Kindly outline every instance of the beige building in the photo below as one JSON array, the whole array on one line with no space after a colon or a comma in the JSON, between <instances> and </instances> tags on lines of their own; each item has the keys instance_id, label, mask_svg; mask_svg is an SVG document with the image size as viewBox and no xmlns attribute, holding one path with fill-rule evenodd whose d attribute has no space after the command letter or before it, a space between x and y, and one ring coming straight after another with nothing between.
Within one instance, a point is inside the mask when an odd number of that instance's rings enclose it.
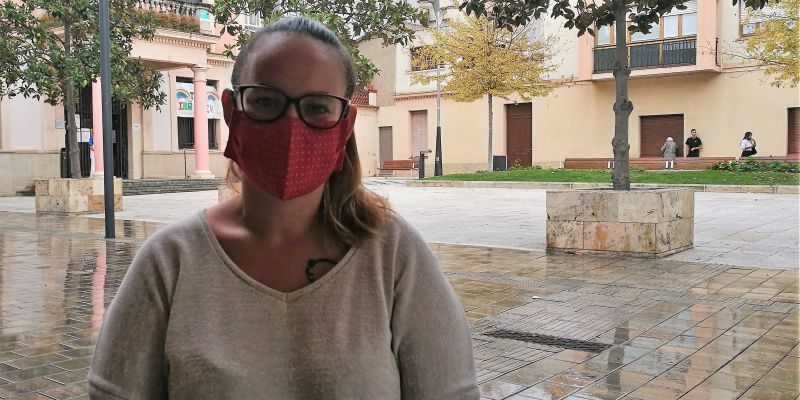
<instances>
[{"instance_id":1,"label":"beige building","mask_svg":"<svg viewBox=\"0 0 800 400\"><path fill-rule=\"evenodd\" d=\"M702 156L735 156L744 131L753 131L759 145L759 155L779 155L800 152L800 100L797 89L777 89L766 83L760 70L723 56L724 50L736 45L753 27L742 23L739 6L708 0L691 1L687 10L665 16L651 34L630 37L630 59L634 70L628 87L635 107L630 119L631 157L655 156L666 135L682 142L695 127L704 143ZM171 9L197 17L199 27L191 32L160 29L152 42L136 41L132 54L161 71L168 102L159 110L145 110L137 104L114 104L114 175L129 179L225 176L227 161L222 154L229 134L219 111L218 95L228 86L233 61L221 55L225 45L233 40L212 23L210 0L198 3L175 0L152 0L146 4L185 7ZM494 154L508 156L508 164L560 167L566 157L612 157L614 82L610 71L612 38L608 29L601 29L596 38L590 36L576 37L574 32L562 29L559 22L547 19L534 22L538 31L561 37L560 69L551 78L572 81L546 97L524 102L518 98L494 100ZM407 160L435 147L436 117L435 85L411 84L412 74L431 74L433 70L413 71L411 67L413 48L430 42L422 31L415 43L407 47L365 43L360 48L381 70L370 93L359 93L353 101L359 106L356 135L365 175L375 175L384 160ZM64 109L20 97L0 100L0 196L30 189L34 178L60 176L60 149L64 147ZM487 169L488 111L485 99L469 103L458 103L444 97L441 107L444 173ZM85 175L103 171L91 165L88 137L101 130L97 97L97 83L81 90L78 114ZM239 21L248 29L258 29L260 19L250 16ZM445 19L461 17L456 7L445 12ZM205 106L192 100L196 92L204 92ZM428 175L432 174L432 160L428 159Z\"/></svg>"},{"instance_id":2,"label":"beige building","mask_svg":"<svg viewBox=\"0 0 800 400\"><path fill-rule=\"evenodd\" d=\"M135 41L131 57L137 57L163 74L162 91L167 94L167 102L159 109L144 109L138 104L113 104L113 146L114 175L126 179L203 177L226 177L228 161L223 155L228 136L228 129L222 118L219 96L224 88L229 88L233 61L222 55L225 44L235 42L232 37L220 33L220 27L213 24L212 1L193 2L177 0L150 0L139 5L195 18L197 22L196 29L189 31L159 29L152 41ZM0 195L14 195L21 191L31 190L34 178L60 177L60 153L65 144L64 106L52 106L40 101L16 97L0 99ZM80 90L76 120L79 131L83 176L102 174L102 162L96 162L95 152L103 147L96 142L103 137L93 133L102 131L99 83L96 82ZM370 176L376 174L378 125L375 93L365 93L355 95L354 102L360 109L356 130L363 160L363 171ZM257 30L261 23L257 16L243 16L240 21L246 29ZM90 136L95 142L94 151L89 149Z\"/></svg>"},{"instance_id":3,"label":"beige building","mask_svg":"<svg viewBox=\"0 0 800 400\"><path fill-rule=\"evenodd\" d=\"M711 0L696 0L687 3L688 9L667 14L648 35L636 34L629 38L629 58L633 70L629 83L629 96L634 105L629 131L631 157L659 156L659 150L667 135L682 143L695 128L704 145L701 155L710 157L739 155L739 143L745 131L752 131L759 144L759 156L780 156L800 152L800 96L797 88L776 88L769 85L760 69L723 55L741 44L742 35L752 31L752 25L744 24L739 5ZM559 69L552 79L568 79L572 82L546 97L523 102L518 98L494 101L494 154L508 156L508 164L560 167L566 157L613 157L611 145L614 129L615 84L610 70L613 64L613 30L602 28L596 36L576 37L575 32L563 29L558 21L546 19L534 22L536 31L558 35L562 44ZM361 47L383 71L374 85L378 88L379 160L406 159L435 148L435 85L415 85L410 82L410 75L434 71L412 71L410 59L414 47L427 43L423 33L413 46L384 49L373 43ZM485 99L469 103L457 103L446 98L442 99L441 116L444 173L486 169L488 132L487 103ZM457 10L451 8L445 18L461 18Z\"/></svg>"}]
</instances>

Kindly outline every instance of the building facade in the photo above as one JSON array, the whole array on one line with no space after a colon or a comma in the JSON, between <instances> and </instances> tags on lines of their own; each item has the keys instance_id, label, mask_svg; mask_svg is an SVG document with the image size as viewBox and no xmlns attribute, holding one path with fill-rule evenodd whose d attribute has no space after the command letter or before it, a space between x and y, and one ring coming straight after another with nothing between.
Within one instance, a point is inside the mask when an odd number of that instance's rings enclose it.
<instances>
[{"instance_id":1,"label":"building facade","mask_svg":"<svg viewBox=\"0 0 800 400\"><path fill-rule=\"evenodd\" d=\"M782 156L800 152L800 98L797 88L775 88L768 84L758 66L745 64L726 55L726 49L736 48L753 27L745 23L740 6L713 0L692 0L685 9L663 17L649 35L629 35L629 56L633 70L629 83L629 95L634 105L629 127L630 157L655 156L667 135L682 143L695 128L704 143L702 157L738 156L738 145L745 131L754 132L760 155ZM135 41L132 54L162 73L167 102L160 110L143 108L136 104L115 104L113 108L113 142L114 175L128 179L201 177L225 177L228 163L222 154L229 134L221 115L219 96L229 85L233 61L222 55L225 45L234 41L213 24L210 0L198 3L175 0L146 0L141 5L193 16L199 21L195 31L159 29L153 41ZM559 68L550 78L570 82L547 96L525 102L521 98L495 99L493 109L493 154L508 156L508 165L560 167L566 157L612 157L614 82L610 69L614 30L601 28L596 36L576 37L575 32L563 29L557 20L534 21L536 31L560 37ZM355 129L364 175L375 176L385 160L408 160L435 148L436 112L435 84L423 85L411 83L414 74L432 74L433 70L414 70L411 61L415 48L431 41L421 29L417 39L410 46L384 46L376 41L363 43L359 48L381 71L369 92L357 93L353 102L360 108ZM63 106L52 107L42 102L18 97L0 100L0 195L13 195L32 187L33 178L60 177L60 151L64 146L65 128ZM444 96L440 105L444 173L487 170L488 108L486 99L461 104ZM78 120L85 175L102 173L102 165L89 147L90 136L98 150L101 129L98 82L81 89L78 105ZM240 21L246 29L258 30L261 19L247 15ZM444 20L463 17L455 7L447 9ZM428 171L433 171L431 158L427 159Z\"/></svg>"},{"instance_id":2,"label":"building facade","mask_svg":"<svg viewBox=\"0 0 800 400\"><path fill-rule=\"evenodd\" d=\"M740 140L746 131L752 131L759 144L759 156L781 156L800 152L800 96L797 88L778 88L770 86L760 68L725 55L742 46L742 37L753 32L739 5L711 0L695 0L687 3L688 8L665 15L649 34L628 34L628 49L632 72L629 82L629 96L635 107L630 117L629 136L631 157L659 156L660 146L669 135L682 144L691 129L696 129L704 144L701 155L709 157L738 156ZM615 83L611 71L613 64L613 28L601 28L595 37L588 35L577 37L574 31L564 29L558 21L545 19L533 22L540 33L556 35L560 39L559 70L550 78L570 81L549 95L526 102L514 97L494 100L494 154L508 156L508 165L560 167L565 158L613 157L611 141L614 134ZM417 42L406 48L397 47L381 54L374 44L363 48L383 70L376 86L386 91L389 82L393 82L394 96L379 95L379 160L408 158L435 147L435 85L412 85L410 76L434 71L414 71L410 63L414 47L426 44L424 32ZM441 108L443 161L445 173L487 169L488 109L486 99L468 103L457 103L444 96ZM455 8L445 14L452 18L463 18Z\"/></svg>"},{"instance_id":3,"label":"building facade","mask_svg":"<svg viewBox=\"0 0 800 400\"><path fill-rule=\"evenodd\" d=\"M194 18L197 22L196 29L185 31L159 28L152 41L135 40L131 54L162 74L162 92L167 93L167 102L158 109L145 109L137 104L113 104L112 114L114 175L126 179L167 178L206 178L227 176L228 161L223 154L228 137L228 129L223 119L219 98L223 90L230 87L233 60L223 55L225 44L235 43L235 39L221 32L221 27L213 24L212 1L195 2L175 0L141 0L140 7ZM0 195L11 195L31 190L34 178L52 178L61 176L61 149L65 147L64 105L51 106L43 102L19 97L0 99ZM81 89L78 98L76 121L79 131L79 143L83 176L103 174L102 135L94 134L102 131L100 85L98 81ZM356 130L362 157L362 168L369 176L376 173L377 160L372 148L377 146L377 111L374 93L363 92L356 95L353 103L360 108ZM242 16L240 22L246 29L255 30L260 29L261 19L256 16Z\"/></svg>"}]
</instances>

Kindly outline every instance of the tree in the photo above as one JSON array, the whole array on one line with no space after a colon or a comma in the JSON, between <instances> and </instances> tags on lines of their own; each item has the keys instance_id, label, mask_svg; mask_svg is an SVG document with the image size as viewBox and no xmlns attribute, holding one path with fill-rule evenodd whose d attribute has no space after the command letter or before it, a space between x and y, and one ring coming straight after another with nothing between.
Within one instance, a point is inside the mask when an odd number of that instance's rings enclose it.
<instances>
[{"instance_id":1,"label":"tree","mask_svg":"<svg viewBox=\"0 0 800 400\"><path fill-rule=\"evenodd\" d=\"M7 0L0 3L0 63L0 96L33 98L53 105L64 104L67 134L65 141L69 156L69 177L80 178L79 151L75 121L76 91L92 82L99 74L99 0L29 0L19 3ZM136 101L146 108L157 107L165 102L166 95L160 91L160 73L146 66L139 60L130 58L134 38L151 39L155 32L155 16L136 8L136 0L110 0L111 68L114 99L124 102Z\"/></svg>"},{"instance_id":2,"label":"tree","mask_svg":"<svg viewBox=\"0 0 800 400\"><path fill-rule=\"evenodd\" d=\"M612 176L613 188L617 190L630 190L628 127L629 117L633 109L633 104L628 98L628 78L630 74L627 57L627 31L648 33L652 25L664 14L674 9L686 9L684 3L689 0L603 0L597 3L590 0L508 0L501 1L482 0L464 0L460 7L469 14L489 17L497 26L509 29L527 24L533 19L539 19L549 14L552 18L563 18L565 28L578 30L578 37L587 32L594 35L596 29L602 26L610 26L616 21L631 21L627 29L625 23L615 23L615 62L613 70L616 86L616 100L614 105L615 119L615 131L612 143L614 155L614 166ZM742 0L745 5L752 9L762 9L769 0ZM735 5L740 0L732 0Z\"/></svg>"},{"instance_id":3,"label":"tree","mask_svg":"<svg viewBox=\"0 0 800 400\"><path fill-rule=\"evenodd\" d=\"M753 11L747 19L754 22L758 21L758 26L753 35L746 38L744 50L734 55L745 60L754 61L765 66L764 73L772 79L771 84L776 87L797 87L800 82L800 34L798 30L798 21L800 21L800 0L781 0L768 10Z\"/></svg>"},{"instance_id":4,"label":"tree","mask_svg":"<svg viewBox=\"0 0 800 400\"><path fill-rule=\"evenodd\" d=\"M240 15L250 15L258 13L264 21L269 22L277 20L285 16L304 15L322 23L335 32L350 51L354 59L357 78L357 90L367 86L379 71L371 61L360 54L357 47L359 43L373 39L381 39L385 45L408 43L413 36L415 30L408 24L426 24L428 19L423 18L423 12L404 1L400 2L389 0L216 0L215 5L216 22L224 25L224 32L237 37L236 45L226 45L226 54L231 57L235 48L240 47L249 39L251 32L243 28L236 20Z\"/></svg>"},{"instance_id":5,"label":"tree","mask_svg":"<svg viewBox=\"0 0 800 400\"><path fill-rule=\"evenodd\" d=\"M418 47L411 64L419 69L428 69L432 65L445 65L439 81L444 82L444 90L448 96L459 102L471 102L486 96L488 103L488 170L492 170L493 108L493 97L505 98L517 92L524 101L537 96L546 96L558 85L557 81L548 79L547 75L557 69L553 61L558 44L554 37L532 39L532 29L528 26L508 30L495 27L490 20L468 17L463 21L451 20L447 28L430 31L434 44ZM436 76L429 74L416 74L411 76L413 82L427 84L436 80Z\"/></svg>"}]
</instances>

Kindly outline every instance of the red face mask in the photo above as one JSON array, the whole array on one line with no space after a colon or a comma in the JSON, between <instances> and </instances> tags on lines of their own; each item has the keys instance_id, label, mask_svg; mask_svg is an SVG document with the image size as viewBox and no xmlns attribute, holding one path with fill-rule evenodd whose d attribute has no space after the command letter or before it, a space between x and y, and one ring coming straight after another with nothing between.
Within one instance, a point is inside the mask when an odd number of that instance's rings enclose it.
<instances>
[{"instance_id":1,"label":"red face mask","mask_svg":"<svg viewBox=\"0 0 800 400\"><path fill-rule=\"evenodd\" d=\"M332 173L342 169L345 145L348 138L349 117L345 118L335 127L328 129L318 129L309 127L299 118L284 117L268 123L257 122L247 117L242 110L233 110L230 128L230 134L224 155L237 163L246 178L264 191L283 200L295 198L308 193L325 183Z\"/></svg>"}]
</instances>

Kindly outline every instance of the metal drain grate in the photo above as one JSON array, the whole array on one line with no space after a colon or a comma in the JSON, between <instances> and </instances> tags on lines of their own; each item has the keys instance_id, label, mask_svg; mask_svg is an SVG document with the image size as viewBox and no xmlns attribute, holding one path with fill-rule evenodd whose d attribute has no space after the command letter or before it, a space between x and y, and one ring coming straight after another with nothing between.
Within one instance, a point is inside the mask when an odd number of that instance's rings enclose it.
<instances>
[{"instance_id":1,"label":"metal drain grate","mask_svg":"<svg viewBox=\"0 0 800 400\"><path fill-rule=\"evenodd\" d=\"M552 346L568 349L577 350L595 353L599 353L611 347L611 345L602 343L592 342L546 335L537 334L519 331L505 330L500 329L488 332L483 335L497 338L508 339Z\"/></svg>"}]
</instances>

